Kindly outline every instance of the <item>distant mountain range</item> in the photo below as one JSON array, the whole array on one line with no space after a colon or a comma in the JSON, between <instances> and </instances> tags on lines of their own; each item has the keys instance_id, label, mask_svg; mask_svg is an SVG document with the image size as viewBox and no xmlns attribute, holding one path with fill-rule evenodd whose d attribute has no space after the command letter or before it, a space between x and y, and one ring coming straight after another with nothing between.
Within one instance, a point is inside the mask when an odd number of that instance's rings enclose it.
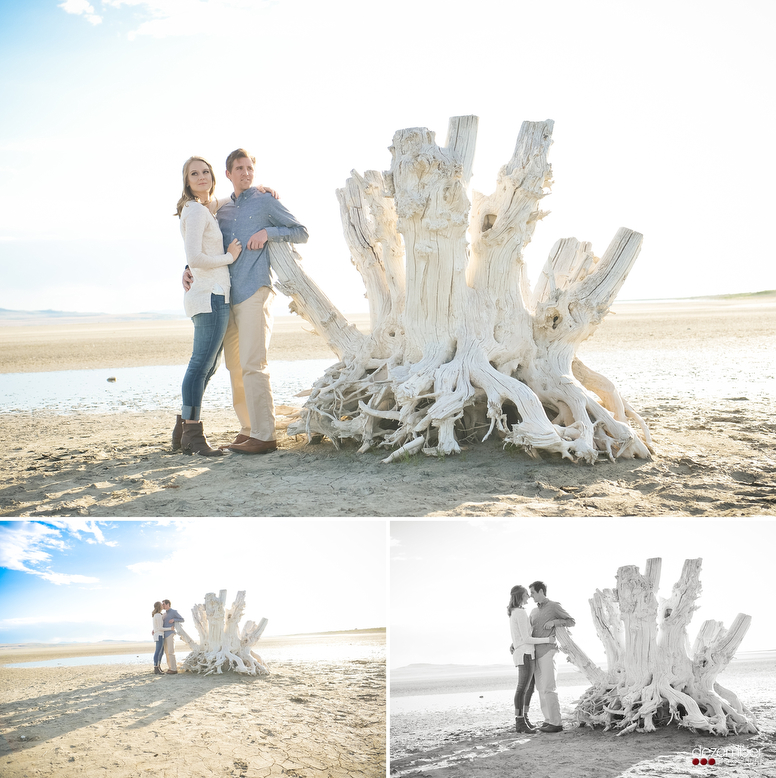
<instances>
[{"instance_id":1,"label":"distant mountain range","mask_svg":"<svg viewBox=\"0 0 776 778\"><path fill-rule=\"evenodd\" d=\"M93 312L77 312L59 311L50 309L33 311L4 309L0 307L0 323L16 322L21 323L38 319L46 319L92 321L174 320L187 318L181 311L156 311L116 314ZM759 292L713 295L671 299L674 301L683 299L688 300L742 299L761 298L776 296L776 290L764 290ZM661 302L656 300L620 300L619 302L635 303L640 302Z\"/></svg>"},{"instance_id":2,"label":"distant mountain range","mask_svg":"<svg viewBox=\"0 0 776 778\"><path fill-rule=\"evenodd\" d=\"M158 311L117 314L90 312L78 312L58 311L49 309L36 311L14 310L0 308L0 323L21 323L32 322L36 320L43 320L98 321L128 321L151 320L174 320L187 318L182 312Z\"/></svg>"}]
</instances>

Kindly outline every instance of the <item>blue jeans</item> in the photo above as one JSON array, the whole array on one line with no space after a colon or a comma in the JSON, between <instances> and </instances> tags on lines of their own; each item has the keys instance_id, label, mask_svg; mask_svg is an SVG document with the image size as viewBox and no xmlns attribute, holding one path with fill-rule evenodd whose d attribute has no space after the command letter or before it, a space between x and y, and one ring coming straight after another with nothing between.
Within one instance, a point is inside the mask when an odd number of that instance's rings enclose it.
<instances>
[{"instance_id":1,"label":"blue jeans","mask_svg":"<svg viewBox=\"0 0 776 778\"><path fill-rule=\"evenodd\" d=\"M230 305L224 301L226 296L211 294L211 312L198 314L192 317L194 325L194 339L192 355L182 385L182 405L181 416L184 420L199 421L202 400L206 386L217 369L222 353L224 337L229 320Z\"/></svg>"},{"instance_id":2,"label":"blue jeans","mask_svg":"<svg viewBox=\"0 0 776 778\"><path fill-rule=\"evenodd\" d=\"M535 686L534 663L535 659L528 654L523 654L523 664L518 667L518 684L514 699L514 704L516 715L521 716L528 710Z\"/></svg>"},{"instance_id":3,"label":"blue jeans","mask_svg":"<svg viewBox=\"0 0 776 778\"><path fill-rule=\"evenodd\" d=\"M161 660L163 654L164 642L164 637L162 636L156 639L156 646L154 656L154 666L160 666Z\"/></svg>"}]
</instances>

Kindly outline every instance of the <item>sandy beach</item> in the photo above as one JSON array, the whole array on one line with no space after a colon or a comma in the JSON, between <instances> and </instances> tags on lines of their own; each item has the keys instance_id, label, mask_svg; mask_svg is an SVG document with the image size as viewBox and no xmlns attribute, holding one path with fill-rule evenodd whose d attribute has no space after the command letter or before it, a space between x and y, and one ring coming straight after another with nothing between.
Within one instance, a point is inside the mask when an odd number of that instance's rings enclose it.
<instances>
[{"instance_id":1,"label":"sandy beach","mask_svg":"<svg viewBox=\"0 0 776 778\"><path fill-rule=\"evenodd\" d=\"M596 333L579 351L584 362L610 377L649 425L656 449L653 459L579 466L549 455L537 461L516 450L503 450L499 440L466 446L461 455L442 459L419 457L385 466L382 452L358 455L352 442L337 451L330 442L308 446L304 437L289 438L284 431L296 410L290 407L278 408L279 452L266 456L190 457L170 452L169 438L176 407L110 414L32 410L0 415L0 445L4 477L0 495L0 516L85 516L104 517L230 516L772 516L776 510L776 450L773 405L776 383L776 294L733 298L649 303L618 303ZM178 321L106 323L73 322L54 325L0 323L0 371L7 373L138 365L185 365L190 347L190 323ZM310 359L332 357L322 338L305 332L301 320L287 319L277 326L270 359ZM236 433L236 419L230 408L207 409L207 431L213 443L228 443Z\"/></svg>"},{"instance_id":2,"label":"sandy beach","mask_svg":"<svg viewBox=\"0 0 776 778\"><path fill-rule=\"evenodd\" d=\"M111 643L82 646L0 646L0 698L3 710L0 727L0 774L7 778L94 776L155 776L159 778L209 778L214 775L248 778L283 775L295 778L383 778L386 769L385 630L264 638L258 647L290 658L269 662L271 675L259 678L228 674L205 676L183 672L176 676L153 676L150 653L147 665L90 665L77 667L7 668L9 662L38 661L69 655L146 652L152 644ZM328 652L338 643L363 646L367 659L298 661L292 658L299 646L326 647Z\"/></svg>"},{"instance_id":3,"label":"sandy beach","mask_svg":"<svg viewBox=\"0 0 776 778\"><path fill-rule=\"evenodd\" d=\"M745 705L755 714L760 730L758 734L719 738L674 727L661 728L650 734L634 734L618 737L616 733L573 726L574 703L586 685L580 673L558 675L558 689L565 731L551 735L517 735L514 731L510 705L512 690L498 690L483 682L476 704L445 707L444 702L434 706L434 697L424 697L428 708L397 713L391 711L391 775L395 778L478 778L510 778L523 775L538 778L668 778L675 776L722 776L733 778L764 778L776 775L776 676L774 672L774 651L762 656L734 661L718 680L725 687L734 690ZM706 758L715 758L715 765L692 765L693 756L700 758L700 748ZM503 712L503 723L493 724L493 707ZM542 719L537 703L533 721ZM401 694L407 693L407 687L398 689ZM395 693L392 679L391 699Z\"/></svg>"}]
</instances>

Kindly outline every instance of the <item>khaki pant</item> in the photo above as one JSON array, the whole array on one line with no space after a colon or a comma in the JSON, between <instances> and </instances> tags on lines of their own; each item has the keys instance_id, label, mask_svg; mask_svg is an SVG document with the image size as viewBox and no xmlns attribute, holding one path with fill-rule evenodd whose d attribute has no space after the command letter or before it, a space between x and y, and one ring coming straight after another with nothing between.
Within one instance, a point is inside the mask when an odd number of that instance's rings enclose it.
<instances>
[{"instance_id":1,"label":"khaki pant","mask_svg":"<svg viewBox=\"0 0 776 778\"><path fill-rule=\"evenodd\" d=\"M226 366L230 373L234 408L241 425L241 434L263 441L275 440L275 414L267 358L273 323L270 307L274 298L274 291L269 287L261 287L253 296L239 304L232 304L229 322L224 340L224 353Z\"/></svg>"},{"instance_id":2,"label":"khaki pant","mask_svg":"<svg viewBox=\"0 0 776 778\"><path fill-rule=\"evenodd\" d=\"M541 710L545 721L550 724L560 726L562 721L558 696L556 689L556 678L555 655L558 649L554 649L541 656L536 655L535 664L535 688L539 695Z\"/></svg>"},{"instance_id":3,"label":"khaki pant","mask_svg":"<svg viewBox=\"0 0 776 778\"><path fill-rule=\"evenodd\" d=\"M170 633L164 637L164 650L167 663L169 670L177 671L177 667L174 649L174 643L175 633Z\"/></svg>"}]
</instances>

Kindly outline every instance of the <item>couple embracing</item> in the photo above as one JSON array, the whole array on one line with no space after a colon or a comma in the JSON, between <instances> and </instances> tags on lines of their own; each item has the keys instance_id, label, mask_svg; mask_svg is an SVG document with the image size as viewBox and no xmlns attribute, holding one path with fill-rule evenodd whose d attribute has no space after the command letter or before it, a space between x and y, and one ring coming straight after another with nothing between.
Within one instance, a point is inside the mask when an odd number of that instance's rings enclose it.
<instances>
[{"instance_id":1,"label":"couple embracing","mask_svg":"<svg viewBox=\"0 0 776 778\"><path fill-rule=\"evenodd\" d=\"M174 648L175 623L185 621L176 610L172 609L170 600L166 600L154 602L152 614L152 634L155 645L154 662L154 674L165 674L161 669L161 661L163 651L166 657L168 667L166 674L177 674L177 667Z\"/></svg>"},{"instance_id":2,"label":"couple embracing","mask_svg":"<svg viewBox=\"0 0 776 778\"><path fill-rule=\"evenodd\" d=\"M507 611L509 616L512 641L511 649L514 664L518 669L518 683L514 699L516 732L521 733L558 733L563 731L556 681L555 655L558 649L555 640L555 627L573 627L576 621L556 602L549 600L546 595L547 587L543 581L535 581L526 589L519 585L512 587ZM538 728L533 726L528 719L528 709L535 688L538 693L544 722ZM528 616L524 608L530 596L537 604Z\"/></svg>"},{"instance_id":3,"label":"couple embracing","mask_svg":"<svg viewBox=\"0 0 776 778\"><path fill-rule=\"evenodd\" d=\"M272 326L271 304L274 296L270 274L269 242L305 243L308 237L307 230L280 204L275 191L253 186L255 158L241 147L227 156L226 175L234 189L230 197L214 199L215 176L212 166L202 157L190 157L183 166L183 193L176 206L188 264L182 280L185 288L184 307L194 324L194 342L192 354L182 385L182 407L173 432L173 450L208 456L223 456L224 449L245 454L265 454L277 450L274 408L267 358ZM222 352L230 375L233 404L241 426L240 432L231 444L214 449L207 443L200 415L205 388L218 367Z\"/></svg>"}]
</instances>

